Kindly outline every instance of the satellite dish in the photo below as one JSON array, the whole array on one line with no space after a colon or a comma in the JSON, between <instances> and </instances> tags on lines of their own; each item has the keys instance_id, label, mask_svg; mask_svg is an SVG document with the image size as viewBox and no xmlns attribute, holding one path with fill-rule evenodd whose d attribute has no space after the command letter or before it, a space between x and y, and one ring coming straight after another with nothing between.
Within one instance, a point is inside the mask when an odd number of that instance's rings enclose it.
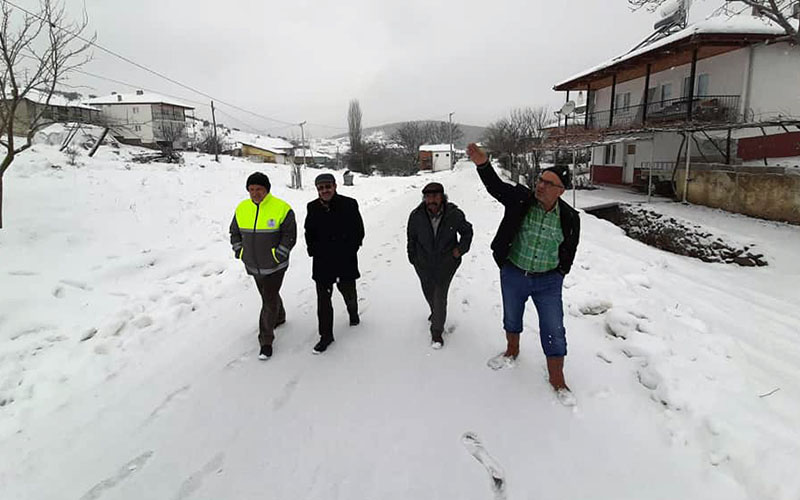
<instances>
[{"instance_id":1,"label":"satellite dish","mask_svg":"<svg viewBox=\"0 0 800 500\"><path fill-rule=\"evenodd\" d=\"M568 102L564 104L560 110L561 115L569 115L575 111L576 105L574 101L568 101Z\"/></svg>"},{"instance_id":2,"label":"satellite dish","mask_svg":"<svg viewBox=\"0 0 800 500\"><path fill-rule=\"evenodd\" d=\"M676 25L685 26L688 16L688 12L691 5L691 0L670 0L662 5L662 6L658 13L661 19L654 24L654 29L658 30L671 27Z\"/></svg>"}]
</instances>

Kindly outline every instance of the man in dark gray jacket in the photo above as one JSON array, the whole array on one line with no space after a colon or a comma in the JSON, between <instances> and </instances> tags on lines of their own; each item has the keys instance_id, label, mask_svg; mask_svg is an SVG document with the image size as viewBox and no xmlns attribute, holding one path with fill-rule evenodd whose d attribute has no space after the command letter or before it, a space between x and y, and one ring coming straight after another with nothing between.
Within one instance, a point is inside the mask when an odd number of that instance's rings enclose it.
<instances>
[{"instance_id":1,"label":"man in dark gray jacket","mask_svg":"<svg viewBox=\"0 0 800 500\"><path fill-rule=\"evenodd\" d=\"M441 349L444 343L442 335L446 318L447 297L450 283L462 260L462 256L468 252L473 236L472 226L466 219L464 213L454 204L449 202L441 183L433 182L424 186L422 203L411 212L407 227L407 249L409 261L414 267L420 280L424 296L430 307L430 316L431 348Z\"/></svg>"}]
</instances>

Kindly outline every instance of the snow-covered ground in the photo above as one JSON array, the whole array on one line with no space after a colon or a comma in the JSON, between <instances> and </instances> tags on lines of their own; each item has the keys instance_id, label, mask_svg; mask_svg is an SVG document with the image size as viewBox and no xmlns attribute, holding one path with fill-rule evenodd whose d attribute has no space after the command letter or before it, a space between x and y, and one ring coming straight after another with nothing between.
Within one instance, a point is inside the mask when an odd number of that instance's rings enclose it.
<instances>
[{"instance_id":1,"label":"snow-covered ground","mask_svg":"<svg viewBox=\"0 0 800 500\"><path fill-rule=\"evenodd\" d=\"M81 155L74 167L52 146L40 145L17 159L5 177L5 229L0 231L0 499L490 499L490 478L460 443L463 432L475 432L506 473L508 499L749 499L797 500L800 493L800 299L800 228L657 200L652 209L697 223L732 241L755 244L771 264L763 269L713 264L668 254L630 239L612 224L583 214L581 242L573 271L564 282L569 350L566 376L580 403L574 410L558 404L547 383L533 307L529 305L520 363L513 369L490 371L484 362L503 348L499 274L487 248L503 211L483 189L471 164L461 162L454 171L409 178L360 178L340 192L359 199L368 234L360 254L362 324L348 328L341 298L336 299L335 345L321 357L310 354L317 337L315 293L301 234L282 290L289 321L278 329L273 359L263 363L256 359L259 298L252 281L229 251L227 228L237 202L246 197L244 182L248 173L260 168L272 178L273 193L292 204L302 224L317 170L304 171L305 190L290 191L288 169L223 156L219 165L206 156L187 153L185 166L129 163L129 151L103 147L93 160ZM405 223L426 181L438 179L475 226L475 240L452 284L445 349L430 350L424 299L405 255ZM635 195L608 189L576 193L581 208L617 199L642 200Z\"/></svg>"}]
</instances>

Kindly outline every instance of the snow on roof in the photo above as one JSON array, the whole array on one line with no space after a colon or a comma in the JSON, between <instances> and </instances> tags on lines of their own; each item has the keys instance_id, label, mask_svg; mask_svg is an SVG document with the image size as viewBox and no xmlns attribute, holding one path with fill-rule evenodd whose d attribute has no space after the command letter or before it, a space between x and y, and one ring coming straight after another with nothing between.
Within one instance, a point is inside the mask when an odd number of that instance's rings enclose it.
<instances>
[{"instance_id":1,"label":"snow on roof","mask_svg":"<svg viewBox=\"0 0 800 500\"><path fill-rule=\"evenodd\" d=\"M747 14L730 17L713 17L689 26L684 29L642 47L638 49L616 57L575 75L558 83L556 87L567 84L598 71L611 67L619 63L692 36L702 34L730 34L753 35L780 35L785 32L780 26L764 18Z\"/></svg>"},{"instance_id":2,"label":"snow on roof","mask_svg":"<svg viewBox=\"0 0 800 500\"><path fill-rule=\"evenodd\" d=\"M93 98L83 101L87 104L96 105L100 104L109 105L140 104L165 104L190 109L194 109L194 107L171 97L166 97L159 94L147 92L123 94L117 93L106 96Z\"/></svg>"},{"instance_id":3,"label":"snow on roof","mask_svg":"<svg viewBox=\"0 0 800 500\"><path fill-rule=\"evenodd\" d=\"M452 149L450 144L436 144L434 145L424 145L420 146L419 151L440 152L444 152L444 151L448 152Z\"/></svg>"},{"instance_id":4,"label":"snow on roof","mask_svg":"<svg viewBox=\"0 0 800 500\"><path fill-rule=\"evenodd\" d=\"M244 144L256 147L260 149L279 154L289 154L294 147L290 142L280 138L266 136L235 130L230 130L229 139L235 143L240 144Z\"/></svg>"},{"instance_id":5,"label":"snow on roof","mask_svg":"<svg viewBox=\"0 0 800 500\"><path fill-rule=\"evenodd\" d=\"M69 107L85 109L95 111L101 111L97 108L84 104L77 100L70 100L60 94L54 93L49 100L49 105L61 107ZM47 93L36 89L32 89L25 95L27 100L40 104L45 104L47 101Z\"/></svg>"},{"instance_id":6,"label":"snow on roof","mask_svg":"<svg viewBox=\"0 0 800 500\"><path fill-rule=\"evenodd\" d=\"M318 150L312 150L306 147L305 152L305 158L320 158L333 159L333 156L322 152ZM303 157L303 148L295 148L295 157Z\"/></svg>"}]
</instances>

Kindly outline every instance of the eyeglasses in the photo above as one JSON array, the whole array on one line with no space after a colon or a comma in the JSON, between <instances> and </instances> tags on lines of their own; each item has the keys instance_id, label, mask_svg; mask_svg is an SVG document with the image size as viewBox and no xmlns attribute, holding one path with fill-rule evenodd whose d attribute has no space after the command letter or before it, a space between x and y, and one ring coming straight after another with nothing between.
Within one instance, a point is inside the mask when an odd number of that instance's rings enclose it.
<instances>
[{"instance_id":1,"label":"eyeglasses","mask_svg":"<svg viewBox=\"0 0 800 500\"><path fill-rule=\"evenodd\" d=\"M537 180L538 183L541 183L548 187L551 187L564 188L564 186L542 178L543 177L539 177Z\"/></svg>"},{"instance_id":2,"label":"eyeglasses","mask_svg":"<svg viewBox=\"0 0 800 500\"><path fill-rule=\"evenodd\" d=\"M320 184L316 186L317 190L320 191L324 191L333 189L334 185L329 183L324 183L326 184Z\"/></svg>"}]
</instances>

